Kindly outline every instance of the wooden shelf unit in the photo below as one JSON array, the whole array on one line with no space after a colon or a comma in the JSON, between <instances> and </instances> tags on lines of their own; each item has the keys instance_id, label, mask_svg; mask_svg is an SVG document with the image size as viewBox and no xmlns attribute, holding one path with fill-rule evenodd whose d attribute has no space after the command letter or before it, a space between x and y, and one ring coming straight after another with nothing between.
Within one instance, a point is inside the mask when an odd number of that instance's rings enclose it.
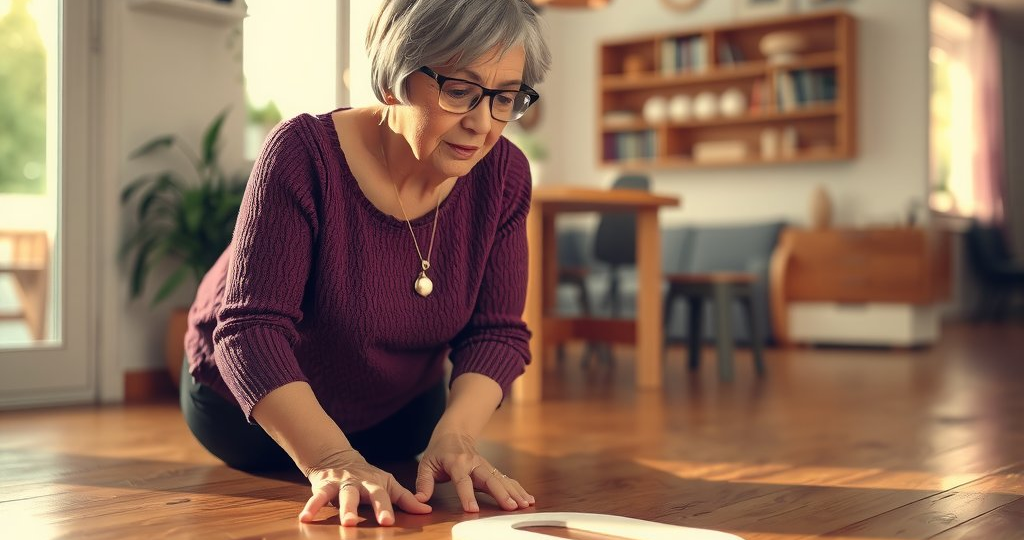
<instances>
[{"instance_id":1,"label":"wooden shelf unit","mask_svg":"<svg viewBox=\"0 0 1024 540\"><path fill-rule=\"evenodd\" d=\"M601 165L630 170L645 170L696 167L726 167L845 160L856 156L856 31L854 18L844 11L830 10L792 16L647 35L604 42L599 47L597 156ZM674 95L687 94L693 101L700 92L709 91L718 96L731 87L742 91L748 104L746 113L728 118L720 114L708 119L669 120L653 124L643 120L643 108L648 99L657 95L669 101ZM790 63L772 63L760 52L759 42L766 34L778 31L797 32L808 44ZM697 142L742 141L748 154L743 160L695 161L692 149ZM773 127L782 146L782 131L791 125L797 133L796 153L783 156L781 149L773 159L765 159L761 152L762 131ZM834 100L808 99L827 85ZM606 118L607 113L631 113L635 118ZM761 103L754 108L755 85L761 88ZM680 69L680 63L692 65Z\"/></svg>"}]
</instances>

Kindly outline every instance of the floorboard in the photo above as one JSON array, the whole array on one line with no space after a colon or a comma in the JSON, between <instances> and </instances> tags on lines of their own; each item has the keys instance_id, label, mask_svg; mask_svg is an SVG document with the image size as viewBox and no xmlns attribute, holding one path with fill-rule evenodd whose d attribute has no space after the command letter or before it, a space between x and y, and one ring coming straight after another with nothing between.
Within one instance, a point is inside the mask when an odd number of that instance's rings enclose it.
<instances>
[{"instance_id":1,"label":"floorboard","mask_svg":"<svg viewBox=\"0 0 1024 540\"><path fill-rule=\"evenodd\" d=\"M687 373L681 348L672 348L663 391L635 391L630 348L616 348L614 364L577 362L582 346L570 347L565 363L551 362L543 384L549 399L539 405L506 405L497 411L481 443L481 450L502 470L519 479L538 499L536 511L597 512L730 532L749 540L842 539L1024 539L1024 358L1024 328L1020 325L949 326L937 346L921 349L804 348L767 351L768 377L756 379L748 351L738 352L736 381L719 383L712 348L705 349L700 373ZM502 513L484 496L480 515L463 514L450 485L441 485L433 501L434 513L425 516L399 515L396 527L377 528L365 507L360 527L340 529L334 508L322 510L315 524L299 524L296 517L310 489L296 472L259 477L223 467L193 440L173 403L149 405L61 408L0 413L0 538L126 538L281 539L448 538L455 522ZM579 540L611 540L604 536L544 527L537 532ZM386 465L411 487L415 463Z\"/></svg>"}]
</instances>

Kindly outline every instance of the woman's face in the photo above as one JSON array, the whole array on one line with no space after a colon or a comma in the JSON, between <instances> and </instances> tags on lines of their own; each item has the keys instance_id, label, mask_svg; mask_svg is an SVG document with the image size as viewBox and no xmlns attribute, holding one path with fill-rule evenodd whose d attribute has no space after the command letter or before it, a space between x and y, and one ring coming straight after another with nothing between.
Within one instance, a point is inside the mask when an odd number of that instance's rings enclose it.
<instances>
[{"instance_id":1,"label":"woman's face","mask_svg":"<svg viewBox=\"0 0 1024 540\"><path fill-rule=\"evenodd\" d=\"M407 78L408 105L394 108L399 117L399 129L407 139L416 158L423 164L431 167L445 178L463 176L489 152L500 136L506 124L491 117L491 98L485 96L474 109L466 113L453 113L443 110L438 103L439 85L432 77L417 71ZM521 45L510 49L502 57L497 47L461 70L454 70L449 66L426 66L443 76L464 79L491 89L519 90L525 65L525 50Z\"/></svg>"}]
</instances>

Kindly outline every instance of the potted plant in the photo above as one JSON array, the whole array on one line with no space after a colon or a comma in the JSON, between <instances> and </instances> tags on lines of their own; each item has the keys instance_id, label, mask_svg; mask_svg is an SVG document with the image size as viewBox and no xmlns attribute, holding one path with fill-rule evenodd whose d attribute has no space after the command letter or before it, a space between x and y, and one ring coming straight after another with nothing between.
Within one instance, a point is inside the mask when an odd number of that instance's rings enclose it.
<instances>
[{"instance_id":1,"label":"potted plant","mask_svg":"<svg viewBox=\"0 0 1024 540\"><path fill-rule=\"evenodd\" d=\"M188 178L170 170L143 175L127 185L121 192L121 206L134 209L138 224L124 238L120 252L121 259L130 268L130 292L133 299L140 297L155 268L167 268L170 272L153 295L150 306L159 304L191 278L196 285L230 243L248 174L237 172L229 176L220 164L221 136L223 124L228 113L227 109L216 116L204 132L199 153L194 152L190 146L174 135L162 135L142 145L130 155L130 160L176 150L188 160L192 167ZM177 308L172 312L165 342L166 363L173 381L177 384L183 355L183 339L187 317L187 308Z\"/></svg>"}]
</instances>

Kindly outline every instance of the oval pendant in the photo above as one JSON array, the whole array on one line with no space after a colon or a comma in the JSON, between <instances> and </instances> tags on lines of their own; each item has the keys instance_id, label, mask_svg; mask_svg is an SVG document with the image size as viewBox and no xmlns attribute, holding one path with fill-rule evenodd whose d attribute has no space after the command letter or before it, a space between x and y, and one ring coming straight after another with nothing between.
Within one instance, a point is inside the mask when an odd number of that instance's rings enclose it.
<instances>
[{"instance_id":1,"label":"oval pendant","mask_svg":"<svg viewBox=\"0 0 1024 540\"><path fill-rule=\"evenodd\" d=\"M415 280L414 289L420 296L425 297L429 296L432 292L433 286L431 279L426 276L425 272L420 272L419 277Z\"/></svg>"}]
</instances>

